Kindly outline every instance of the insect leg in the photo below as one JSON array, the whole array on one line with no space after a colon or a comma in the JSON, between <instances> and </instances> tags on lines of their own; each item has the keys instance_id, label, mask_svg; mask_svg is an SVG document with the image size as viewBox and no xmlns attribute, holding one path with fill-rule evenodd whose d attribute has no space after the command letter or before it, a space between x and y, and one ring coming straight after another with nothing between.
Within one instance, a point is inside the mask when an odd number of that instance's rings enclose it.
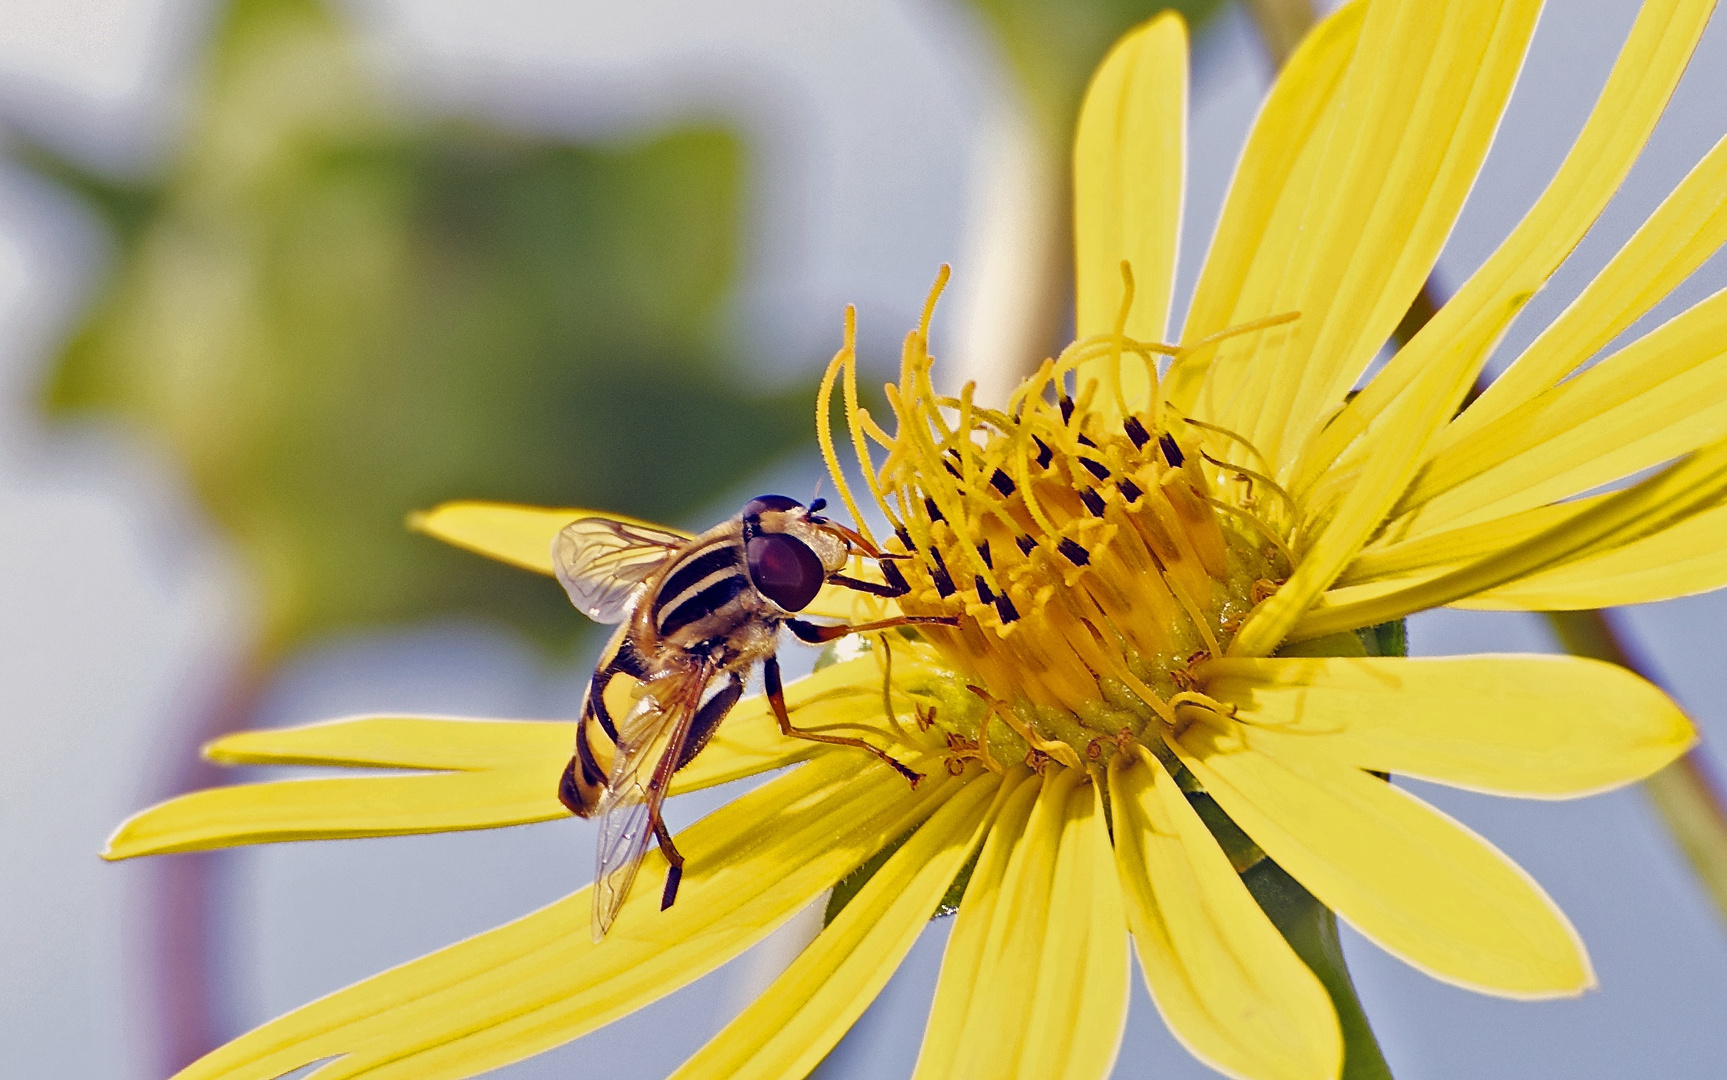
<instances>
[{"instance_id":1,"label":"insect leg","mask_svg":"<svg viewBox=\"0 0 1727 1080\"><path fill-rule=\"evenodd\" d=\"M792 725L785 702L777 656L769 656L763 663L763 675L766 694L776 718L780 732L786 736L824 743L854 747L872 753L904 777L914 788L923 775L901 763L885 751L859 738L821 734L796 728Z\"/></svg>"},{"instance_id":2,"label":"insect leg","mask_svg":"<svg viewBox=\"0 0 1727 1080\"><path fill-rule=\"evenodd\" d=\"M843 574L835 573L828 576L827 582L857 591L886 598L893 598L904 595L911 590L902 582L897 585L891 583L881 584L856 579Z\"/></svg>"},{"instance_id":3,"label":"insect leg","mask_svg":"<svg viewBox=\"0 0 1727 1080\"><path fill-rule=\"evenodd\" d=\"M735 674L728 674L726 684L702 705L693 720L673 772L683 768L704 748L715 732L719 723L723 720L742 695L743 683Z\"/></svg>"},{"instance_id":4,"label":"insect leg","mask_svg":"<svg viewBox=\"0 0 1727 1080\"><path fill-rule=\"evenodd\" d=\"M677 772L689 763L713 737L713 732L744 693L744 683L736 676L728 676L732 679L697 712L676 755L667 751L667 760L672 760L672 772ZM677 886L684 878L684 855L680 855L656 806L653 818L653 835L657 836L666 861L673 865L665 874L665 892L660 893L660 911L665 911L677 897Z\"/></svg>"},{"instance_id":5,"label":"insect leg","mask_svg":"<svg viewBox=\"0 0 1727 1080\"><path fill-rule=\"evenodd\" d=\"M657 806L653 811L652 826L661 851L668 861L669 866L662 896L661 911L669 909L675 901L683 871L684 859L674 844Z\"/></svg>"},{"instance_id":6,"label":"insect leg","mask_svg":"<svg viewBox=\"0 0 1727 1080\"><path fill-rule=\"evenodd\" d=\"M853 633L868 632L908 625L933 625L956 626L959 620L954 616L902 616L860 624L823 626L796 619L787 619L784 624L798 639L811 644L822 644Z\"/></svg>"},{"instance_id":7,"label":"insect leg","mask_svg":"<svg viewBox=\"0 0 1727 1080\"><path fill-rule=\"evenodd\" d=\"M658 761L648 783L647 798L650 825L669 866L662 894L661 911L666 910L674 903L680 884L685 860L676 847L662 817L662 806L673 774L691 755L684 754L697 714L701 696L709 680L710 667L692 681L692 688L681 706L680 717L668 741L667 748ZM733 688L728 688L715 697L723 697ZM733 686L742 691L734 676ZM733 692L730 700L735 701L737 694Z\"/></svg>"}]
</instances>

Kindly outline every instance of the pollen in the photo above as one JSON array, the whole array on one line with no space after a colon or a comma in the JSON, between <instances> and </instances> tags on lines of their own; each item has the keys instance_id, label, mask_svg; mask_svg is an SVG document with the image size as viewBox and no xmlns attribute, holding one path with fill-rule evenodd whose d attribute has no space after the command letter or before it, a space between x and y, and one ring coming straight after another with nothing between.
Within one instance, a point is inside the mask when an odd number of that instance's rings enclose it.
<instances>
[{"instance_id":1,"label":"pollen","mask_svg":"<svg viewBox=\"0 0 1727 1080\"><path fill-rule=\"evenodd\" d=\"M975 403L970 384L956 397L935 393L926 339L934 294L918 329L906 338L898 381L884 387L894 430L882 428L858 402L853 318L848 312L846 344L828 370L819 400L824 452L854 519L861 522L825 424L836 384L842 386L846 426L870 494L895 531L880 547L909 592L898 600L906 614L957 616L957 627L922 627L921 634L965 681L975 707L940 710L936 720L957 756L989 762L1096 762L1155 724L1179 731L1197 711L1193 665L1224 652L1244 617L1290 576L1292 509L1252 446L1236 434L1174 416L1167 409L1131 410L1121 398L1120 364L1141 363L1156 381L1158 356L1179 350L1114 334L1077 340L1018 388L1003 411ZM1115 409L1099 408L1101 395L1112 395Z\"/></svg>"}]
</instances>

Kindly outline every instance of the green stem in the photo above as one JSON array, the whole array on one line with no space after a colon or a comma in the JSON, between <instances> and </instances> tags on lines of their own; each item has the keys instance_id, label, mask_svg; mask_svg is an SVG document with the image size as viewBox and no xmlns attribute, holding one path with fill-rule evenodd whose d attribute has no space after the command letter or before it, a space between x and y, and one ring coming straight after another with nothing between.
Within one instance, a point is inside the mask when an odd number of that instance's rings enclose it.
<instances>
[{"instance_id":1,"label":"green stem","mask_svg":"<svg viewBox=\"0 0 1727 1080\"><path fill-rule=\"evenodd\" d=\"M1333 1002L1344 1040L1345 1056L1341 1080L1391 1080L1392 1073L1378 1045L1351 978L1341 948L1335 915L1269 857L1202 791L1188 789L1189 800L1240 873L1253 896L1297 954L1318 977ZM1335 656L1407 656L1407 640L1402 620L1303 642L1278 655Z\"/></svg>"},{"instance_id":2,"label":"green stem","mask_svg":"<svg viewBox=\"0 0 1727 1080\"><path fill-rule=\"evenodd\" d=\"M1252 894L1301 959L1313 970L1330 996L1339 1019L1346 1053L1340 1080L1391 1080L1392 1074L1374 1036L1351 979L1340 945L1335 915L1273 861L1265 858L1241 875Z\"/></svg>"},{"instance_id":3,"label":"green stem","mask_svg":"<svg viewBox=\"0 0 1727 1080\"><path fill-rule=\"evenodd\" d=\"M1260 31L1260 35L1270 57L1279 68L1283 65L1318 18L1311 0L1246 0L1245 5Z\"/></svg>"}]
</instances>

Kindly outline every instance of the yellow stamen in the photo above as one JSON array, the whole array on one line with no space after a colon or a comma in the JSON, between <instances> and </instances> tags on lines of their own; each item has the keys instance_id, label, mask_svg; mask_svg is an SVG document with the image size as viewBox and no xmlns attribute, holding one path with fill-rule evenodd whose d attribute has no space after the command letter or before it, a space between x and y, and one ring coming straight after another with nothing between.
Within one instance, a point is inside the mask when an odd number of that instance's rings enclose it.
<instances>
[{"instance_id":1,"label":"yellow stamen","mask_svg":"<svg viewBox=\"0 0 1727 1080\"><path fill-rule=\"evenodd\" d=\"M1079 757L1067 743L1042 738L1028 725L1019 720L1005 704L977 686L966 687L983 700L992 714L998 717L1024 739L1034 750L1046 754L1065 765L1076 768L1080 765Z\"/></svg>"},{"instance_id":2,"label":"yellow stamen","mask_svg":"<svg viewBox=\"0 0 1727 1080\"><path fill-rule=\"evenodd\" d=\"M860 535L874 543L866 522L859 510L839 463L830 428L832 393L835 380L843 372L847 377L846 412L848 431L859 431L855 404L856 326L856 306L848 305L845 311L843 346L830 364L818 389L817 400L817 437L823 458L839 495ZM859 455L865 462L864 474L870 479L873 491L873 475L860 446Z\"/></svg>"},{"instance_id":3,"label":"yellow stamen","mask_svg":"<svg viewBox=\"0 0 1727 1080\"><path fill-rule=\"evenodd\" d=\"M819 404L825 418L836 382L843 387L846 419L865 482L896 534L882 545L910 590L897 601L906 614L954 617L956 626L924 626L920 634L984 705L980 710L947 703L939 720L951 765L1028 757L1080 767L1155 724L1165 731L1182 726L1181 712L1205 705L1193 693L1192 658L1222 655L1266 583L1287 579L1293 567L1285 506L1268 520L1258 490L1282 493L1265 470L1237 466L1201 448L1211 435L1242 445L1257 464L1264 460L1241 436L1197 424L1174 433L1159 426L1155 407L1135 408L1122 397L1120 367L1130 352L1142 360L1157 387L1155 357L1176 347L1127 339L1122 318L1111 333L1077 341L1045 363L1013 393L1005 412L980 406L969 383L954 397L935 392L927 332L946 272L935 282L917 330L905 337L898 381L885 387L892 431L857 407L854 325L824 378ZM1232 334L1289 322L1287 314L1229 329ZM1105 422L1092 403L1112 397L1118 421ZM1131 308L1134 278L1125 264L1123 313ZM1095 359L1099 377L1070 376ZM837 474L830 438L824 437L823 453Z\"/></svg>"}]
</instances>

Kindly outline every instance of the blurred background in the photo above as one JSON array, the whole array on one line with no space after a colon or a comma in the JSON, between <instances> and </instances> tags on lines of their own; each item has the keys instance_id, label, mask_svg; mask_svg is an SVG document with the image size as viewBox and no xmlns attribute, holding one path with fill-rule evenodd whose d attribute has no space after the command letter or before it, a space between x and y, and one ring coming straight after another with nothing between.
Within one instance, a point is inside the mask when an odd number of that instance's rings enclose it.
<instances>
[{"instance_id":1,"label":"blurred background","mask_svg":"<svg viewBox=\"0 0 1727 1080\"><path fill-rule=\"evenodd\" d=\"M600 641L551 582L455 552L402 529L407 511L461 496L593 506L700 528L765 490L807 496L821 472L810 440L813 383L839 342L843 305L859 305L864 363L882 381L940 263L956 268L934 338L951 378L999 388L1065 332L1065 146L1083 80L1116 34L1165 5L1134 0L721 0L611 4L533 0L8 0L0 6L0 873L0 1075L158 1079L210 1046L311 998L547 903L588 880L592 826L576 821L448 836L288 845L104 866L95 853L127 814L186 788L247 777L198 764L196 746L221 731L373 711L568 718ZM1603 986L1578 1001L1532 1004L1484 999L1434 982L1350 936L1345 949L1397 1077L1719 1077L1727 1066L1727 926L1639 789L1572 803L1517 803L1422 787L1422 794L1505 848L1554 894L1588 941ZM1580 127L1637 9L1634 0L1570 0L1549 6L1493 155L1435 274L1440 292L1459 285L1535 199ZM1277 63L1248 7L1196 1L1188 211L1177 310L1192 286L1240 144ZM1607 214L1500 350L1502 363L1559 311L1727 126L1727 17L1712 26L1652 143ZM777 969L774 942L654 1007L500 1076L662 1077L719 1028ZM1703 597L1627 611L1621 625L1717 746L1727 745L1726 597ZM880 1001L819 1070L830 1077L904 1077L914 1061L948 926L934 923ZM1540 618L1441 612L1412 623L1416 652L1554 651ZM1171 1040L1138 984L1118 1076L1211 1076ZM1727 263L1717 257L1632 333L1727 284ZM672 804L681 824L733 795L721 790Z\"/></svg>"}]
</instances>

